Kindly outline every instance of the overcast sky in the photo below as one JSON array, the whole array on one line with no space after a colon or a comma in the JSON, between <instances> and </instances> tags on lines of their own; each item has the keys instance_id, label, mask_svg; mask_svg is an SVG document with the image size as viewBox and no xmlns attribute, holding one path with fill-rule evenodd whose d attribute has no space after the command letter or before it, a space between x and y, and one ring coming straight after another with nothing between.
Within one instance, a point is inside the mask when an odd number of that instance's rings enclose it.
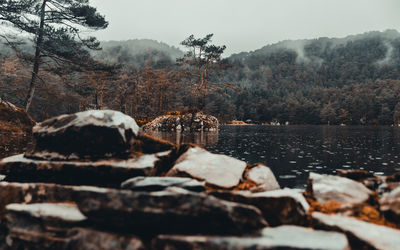
<instances>
[{"instance_id":1,"label":"overcast sky","mask_svg":"<svg viewBox=\"0 0 400 250\"><path fill-rule=\"evenodd\" d=\"M105 15L110 24L107 29L94 33L100 40L122 40L148 38L160 41L176 46L190 34L200 37L210 33L214 33L213 43L227 46L226 55L246 51L250 51L260 48L265 45L287 39L296 39L326 37L341 37L373 30L400 29L400 0L90 0L91 4L98 8L99 12Z\"/></svg>"}]
</instances>

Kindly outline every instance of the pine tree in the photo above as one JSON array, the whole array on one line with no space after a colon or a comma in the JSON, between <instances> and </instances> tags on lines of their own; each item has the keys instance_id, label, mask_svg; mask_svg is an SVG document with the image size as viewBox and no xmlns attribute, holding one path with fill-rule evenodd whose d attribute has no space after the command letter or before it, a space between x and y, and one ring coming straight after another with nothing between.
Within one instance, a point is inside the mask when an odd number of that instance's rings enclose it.
<instances>
[{"instance_id":1,"label":"pine tree","mask_svg":"<svg viewBox=\"0 0 400 250\"><path fill-rule=\"evenodd\" d=\"M34 55L30 57L33 63L32 76L30 81L28 93L25 102L25 108L28 111L32 101L36 87L36 83L39 78L38 73L42 66L50 67L58 71L67 70L67 66L74 66L73 69L79 69L85 66L93 65L88 49L99 49L99 42L93 37L81 37L82 31L103 29L107 27L108 23L103 16L99 14L95 8L89 5L89 0L0 0L0 20L3 20L3 24L29 35L33 41L34 49Z\"/></svg>"},{"instance_id":2,"label":"pine tree","mask_svg":"<svg viewBox=\"0 0 400 250\"><path fill-rule=\"evenodd\" d=\"M204 109L206 104L206 95L212 90L220 90L226 87L230 88L236 91L240 90L233 83L227 82L216 82L211 80L217 78L215 74L219 74L221 70L228 68L230 65L227 60L222 59L222 55L227 46L218 46L211 44L211 40L214 34L209 34L202 38L196 38L192 35L180 43L184 46L188 48L188 52L181 58L177 59L177 65L184 66L190 77L196 79L194 95L197 95L197 107L200 109Z\"/></svg>"}]
</instances>

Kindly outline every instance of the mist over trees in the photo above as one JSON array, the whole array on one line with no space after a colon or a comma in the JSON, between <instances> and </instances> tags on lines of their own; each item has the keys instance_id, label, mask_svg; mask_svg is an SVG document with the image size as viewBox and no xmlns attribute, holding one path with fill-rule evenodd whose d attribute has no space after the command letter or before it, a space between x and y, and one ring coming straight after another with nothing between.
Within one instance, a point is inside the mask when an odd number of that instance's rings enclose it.
<instances>
[{"instance_id":1,"label":"mist over trees","mask_svg":"<svg viewBox=\"0 0 400 250\"><path fill-rule=\"evenodd\" d=\"M118 63L121 67L120 71L114 76L81 73L77 72L62 76L49 73L43 73L47 83L38 85L37 94L33 100L31 112L34 118L39 120L62 113L69 113L92 108L109 108L119 110L133 116L136 120L145 121L170 111L190 109L197 103L197 108L214 115L224 121L236 119L269 122L273 120L295 124L391 124L400 122L400 34L392 29L384 32L373 32L341 38L322 38L307 40L284 41L264 47L256 51L239 53L223 59L230 66L209 77L209 82L234 83L240 90L220 86L207 93L204 97L204 103L193 102L196 96L192 88L198 79L187 73L182 66L176 64L176 59L184 56L185 52L163 43L149 40L111 41L102 43L103 50L90 53L95 59L105 63ZM22 106L29 73L23 63L1 47L0 68L0 97Z\"/></svg>"},{"instance_id":2,"label":"mist over trees","mask_svg":"<svg viewBox=\"0 0 400 250\"><path fill-rule=\"evenodd\" d=\"M1 35L15 51L21 59L31 60L33 65L29 87L24 104L26 110L28 111L33 99L37 80L43 81L39 75L39 69L44 65L54 71L64 71L69 65L67 64L76 65L80 69L94 64L89 55L88 49L99 49L99 43L95 37L82 37L80 33L88 29L96 30L106 28L108 24L104 17L97 12L96 8L90 6L88 0L72 0L68 1L60 0L2 0L0 3L0 20L4 20L3 25L8 25L8 27L18 30L31 39L34 50L33 55L27 55L19 50L17 42L11 41L11 37L4 34Z\"/></svg>"}]
</instances>

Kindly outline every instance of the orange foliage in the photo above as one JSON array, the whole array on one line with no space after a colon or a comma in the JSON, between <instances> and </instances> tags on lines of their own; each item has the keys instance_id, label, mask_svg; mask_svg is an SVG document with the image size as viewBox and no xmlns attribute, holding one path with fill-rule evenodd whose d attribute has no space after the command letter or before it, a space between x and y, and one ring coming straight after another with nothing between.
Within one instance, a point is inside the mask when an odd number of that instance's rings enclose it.
<instances>
[{"instance_id":1,"label":"orange foliage","mask_svg":"<svg viewBox=\"0 0 400 250\"><path fill-rule=\"evenodd\" d=\"M357 218L357 219L379 225L382 225L390 227L399 229L400 225L396 225L395 223L389 221L384 217L383 213L379 211L379 209L377 205L374 206L366 203L360 204L355 204L350 207L340 203L333 201L329 201L323 204L316 201L306 194L306 198L310 206L309 214L316 212L321 212L327 214L342 214Z\"/></svg>"}]
</instances>

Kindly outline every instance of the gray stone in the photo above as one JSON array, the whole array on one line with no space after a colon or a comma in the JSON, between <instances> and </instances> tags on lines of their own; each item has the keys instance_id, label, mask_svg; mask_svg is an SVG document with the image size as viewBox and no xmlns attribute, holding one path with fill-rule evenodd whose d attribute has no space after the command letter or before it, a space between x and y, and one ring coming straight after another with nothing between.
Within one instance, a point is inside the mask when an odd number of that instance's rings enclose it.
<instances>
[{"instance_id":1,"label":"gray stone","mask_svg":"<svg viewBox=\"0 0 400 250\"><path fill-rule=\"evenodd\" d=\"M261 235L257 236L236 237L232 236L228 237L214 236L195 236L173 235L161 235L154 239L152 243L153 249L226 249L224 250L245 249L332 249L345 250L350 249L346 236L340 233L315 230L294 226L281 226L274 228L267 228L261 231Z\"/></svg>"},{"instance_id":2,"label":"gray stone","mask_svg":"<svg viewBox=\"0 0 400 250\"><path fill-rule=\"evenodd\" d=\"M27 157L51 160L64 160L93 159L117 157L125 157L129 155L131 147L135 142L135 138L138 136L139 128L134 119L118 111L106 110L91 110L68 115L63 115L49 119L34 126L33 133L35 144L33 149L26 153Z\"/></svg>"},{"instance_id":3,"label":"gray stone","mask_svg":"<svg viewBox=\"0 0 400 250\"><path fill-rule=\"evenodd\" d=\"M362 221L354 218L338 215L329 215L317 212L312 213L312 218L315 228L342 232L346 234L350 242L352 249L398 249L400 245L400 230L395 229Z\"/></svg>"},{"instance_id":4,"label":"gray stone","mask_svg":"<svg viewBox=\"0 0 400 250\"><path fill-rule=\"evenodd\" d=\"M391 221L400 222L400 187L398 187L388 193L385 193L380 199L380 210L384 213L386 218Z\"/></svg>"},{"instance_id":5,"label":"gray stone","mask_svg":"<svg viewBox=\"0 0 400 250\"><path fill-rule=\"evenodd\" d=\"M131 231L135 233L150 235L158 233L206 233L229 234L240 234L252 232L268 225L263 218L260 211L254 207L220 200L202 193L191 192L186 190L174 187L171 187L163 191L153 192L135 192L128 190L107 190L100 188L92 188L85 191L81 189L76 194L75 199L80 209L88 218L88 220L98 225L116 230Z\"/></svg>"},{"instance_id":6,"label":"gray stone","mask_svg":"<svg viewBox=\"0 0 400 250\"><path fill-rule=\"evenodd\" d=\"M213 195L219 198L231 201L255 206L261 210L264 217L271 226L275 226L285 224L289 224L302 225L306 223L307 217L307 213L310 207L302 194L298 191L290 189L280 189L282 190L277 190L255 193L248 191L244 191L220 192L222 191L209 192Z\"/></svg>"},{"instance_id":7,"label":"gray stone","mask_svg":"<svg viewBox=\"0 0 400 250\"><path fill-rule=\"evenodd\" d=\"M82 225L86 219L74 204L53 204L46 203L42 204L11 204L7 205L5 219L8 233L6 241L10 249L18 249L22 246L27 249L61 249L65 244L63 237L60 237L68 228Z\"/></svg>"},{"instance_id":8,"label":"gray stone","mask_svg":"<svg viewBox=\"0 0 400 250\"><path fill-rule=\"evenodd\" d=\"M329 201L334 201L340 203L362 203L368 201L368 200L372 194L371 190L370 190L362 184L353 180L344 177L328 175L323 175L314 173L310 173L308 181L307 191L312 194L316 201L320 203L325 203Z\"/></svg>"},{"instance_id":9,"label":"gray stone","mask_svg":"<svg viewBox=\"0 0 400 250\"><path fill-rule=\"evenodd\" d=\"M73 203L40 203L38 204L11 204L7 206L6 222L7 228L7 249L71 249L78 249L87 250L85 249L100 250L145 249L143 244L140 239L134 236L117 234L79 227L84 226L86 218Z\"/></svg>"},{"instance_id":10,"label":"gray stone","mask_svg":"<svg viewBox=\"0 0 400 250\"><path fill-rule=\"evenodd\" d=\"M192 147L179 157L171 170L167 174L167 176L178 176L189 177L204 181L209 185L219 188L223 188L228 189L237 186L240 182L247 164L244 162L225 155L215 154L209 152L199 147Z\"/></svg>"},{"instance_id":11,"label":"gray stone","mask_svg":"<svg viewBox=\"0 0 400 250\"><path fill-rule=\"evenodd\" d=\"M84 221L86 218L79 210L75 204L71 203L42 203L26 204L14 203L6 206L7 213L11 213L20 215L23 214L29 215L30 217L39 218L44 221L60 221L64 223L71 224L78 223Z\"/></svg>"},{"instance_id":12,"label":"gray stone","mask_svg":"<svg viewBox=\"0 0 400 250\"><path fill-rule=\"evenodd\" d=\"M245 180L251 181L252 182L256 184L256 186L250 189L250 191L255 192L269 191L273 190L280 189L280 186L277 181L274 174L273 173L270 168L262 164L256 164L256 165L252 167L246 172L245 173Z\"/></svg>"},{"instance_id":13,"label":"gray stone","mask_svg":"<svg viewBox=\"0 0 400 250\"><path fill-rule=\"evenodd\" d=\"M11 182L38 182L55 183L69 185L89 185L118 188L122 182L129 178L151 175L156 170L154 169L163 165L163 157L170 152L160 152L162 153L140 155L127 159L109 159L93 161L49 161L28 159L22 155L11 156L0 161L0 173L6 175L5 180Z\"/></svg>"},{"instance_id":14,"label":"gray stone","mask_svg":"<svg viewBox=\"0 0 400 250\"><path fill-rule=\"evenodd\" d=\"M69 186L65 186L53 184L35 183L18 183L0 182L0 218L4 217L6 205L13 203L23 203L27 204L32 203L50 202L55 203L69 201L73 201L72 197L74 192L75 192L74 187Z\"/></svg>"},{"instance_id":15,"label":"gray stone","mask_svg":"<svg viewBox=\"0 0 400 250\"><path fill-rule=\"evenodd\" d=\"M201 192L206 190L205 187L204 182L200 182L194 179L181 177L136 177L126 181L121 184L121 188L126 189L137 191L160 191L168 187L172 187L173 186L178 187L192 191Z\"/></svg>"}]
</instances>

